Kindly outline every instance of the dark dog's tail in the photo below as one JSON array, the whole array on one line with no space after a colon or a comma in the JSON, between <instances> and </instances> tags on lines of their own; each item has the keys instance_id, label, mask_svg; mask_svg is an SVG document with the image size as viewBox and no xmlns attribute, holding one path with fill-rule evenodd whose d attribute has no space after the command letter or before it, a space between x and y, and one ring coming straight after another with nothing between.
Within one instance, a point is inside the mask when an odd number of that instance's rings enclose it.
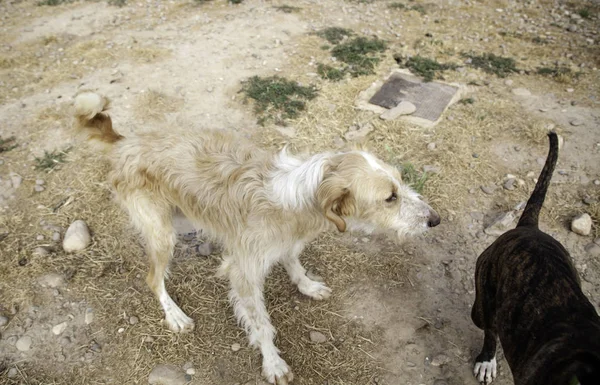
<instances>
[{"instance_id":1,"label":"dark dog's tail","mask_svg":"<svg viewBox=\"0 0 600 385\"><path fill-rule=\"evenodd\" d=\"M532 194L529 199L522 215L516 227L523 226L538 226L538 217L544 202L545 198L552 176L558 158L559 146L559 142L557 134L554 132L549 132L548 134L550 146L548 155L545 164Z\"/></svg>"}]
</instances>

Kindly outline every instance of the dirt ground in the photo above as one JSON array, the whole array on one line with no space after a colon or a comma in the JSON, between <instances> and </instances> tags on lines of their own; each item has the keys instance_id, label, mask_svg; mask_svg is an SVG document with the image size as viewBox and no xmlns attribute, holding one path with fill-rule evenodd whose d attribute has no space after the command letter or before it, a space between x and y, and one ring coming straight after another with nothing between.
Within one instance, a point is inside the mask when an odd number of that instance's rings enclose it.
<instances>
[{"instance_id":1,"label":"dirt ground","mask_svg":"<svg viewBox=\"0 0 600 385\"><path fill-rule=\"evenodd\" d=\"M295 384L475 385L471 365L484 336L469 320L474 294L473 277L476 257L496 238L483 231L495 218L528 198L547 152L546 130L552 127L565 139L540 226L565 245L581 275L583 290L595 306L600 306L600 245L600 62L600 3L596 1L548 1L478 0L404 1L403 9L389 1L312 0L282 1L247 0L235 5L222 0L196 1L130 0L121 5L84 1L39 6L36 1L5 0L0 3L0 138L14 137L17 147L0 152L0 318L0 380L0 384L147 384L150 371L159 364L171 364L186 370L191 384L260 384L260 359L237 326L227 299L227 284L213 276L220 260L219 247L208 257L199 256L194 247L202 241L182 231L167 289L197 325L192 334L172 334L161 322L163 315L143 280L147 270L143 247L124 214L111 199L106 162L70 136L70 108L75 94L83 89L97 90L112 99L111 113L116 129L125 135L146 130L230 129L274 150L286 144L313 152L353 145L342 139L352 125L371 124L373 129L362 143L388 162L435 166L422 192L442 216L442 224L424 236L400 245L382 236L326 234L311 244L301 258L314 274L321 275L335 293L327 302L312 301L298 293L278 267L267 280L266 303L278 332L277 344L295 373ZM466 85L471 101L450 106L436 127L424 129L399 120L382 122L376 114L354 108L358 93L397 67L394 55L420 55L459 66L442 74L445 81ZM316 63L334 63L317 31L333 26L345 27L364 37L375 35L389 43L375 74L334 82L318 78ZM243 81L252 76L280 75L319 88L319 96L283 128L271 122L259 126L251 104L239 93ZM465 64L464 52L493 53L515 59L519 71L502 78ZM82 218L92 231L92 244L84 251L67 255L59 243L70 222ZM43 152L66 151L65 162L46 172L35 167ZM569 229L572 218L586 212L594 222L589 236L577 235ZM550 78L536 73L537 67L569 67L569 74ZM498 385L512 384L509 368L500 352ZM511 190L504 187L508 173L519 180ZM326 340L313 342L310 331L322 332ZM298 7L290 13L283 12L282 5Z\"/></svg>"}]
</instances>

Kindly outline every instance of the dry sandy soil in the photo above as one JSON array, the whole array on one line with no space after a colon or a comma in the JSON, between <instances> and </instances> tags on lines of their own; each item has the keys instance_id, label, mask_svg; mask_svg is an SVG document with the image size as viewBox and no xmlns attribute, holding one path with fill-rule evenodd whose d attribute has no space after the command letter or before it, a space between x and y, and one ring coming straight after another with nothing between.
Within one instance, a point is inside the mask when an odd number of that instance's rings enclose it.
<instances>
[{"instance_id":1,"label":"dry sandy soil","mask_svg":"<svg viewBox=\"0 0 600 385\"><path fill-rule=\"evenodd\" d=\"M162 313L144 282L147 267L142 244L121 210L114 204L106 181L107 163L69 136L69 111L74 95L82 89L95 89L113 99L112 115L116 128L126 136L144 130L201 130L208 127L234 130L274 150L286 144L313 152L350 145L341 139L352 125L371 123L373 130L362 142L389 162L436 166L439 172L429 176L423 193L442 216L442 224L420 238L399 246L384 237L329 234L312 243L302 258L314 273L322 276L335 292L329 302L313 302L298 293L277 268L267 282L266 295L282 354L295 371L297 384L335 384L444 385L473 384L472 363L483 337L470 321L470 308L474 297L473 276L476 256L496 238L482 231L499 215L528 198L547 152L545 132L551 125L564 137L564 144L540 226L563 243L570 252L582 278L583 290L597 307L600 301L600 265L598 252L600 181L600 107L599 2L590 1L405 1L406 6L424 5L426 12L388 7L393 1L298 0L287 4L300 8L289 14L274 7L286 2L247 0L236 6L220 0L202 2L150 0L131 0L121 7L101 2L82 1L42 7L31 1L4 0L0 5L0 137L15 137L17 148L0 152L0 321L0 384L145 384L154 366L169 363L195 374L188 377L193 384L261 384L259 354L250 349L228 306L226 284L213 276L220 259L218 247L208 258L198 255L193 247L202 241L182 234L168 287L184 310L196 320L195 332L178 336L161 325ZM467 85L473 102L449 107L438 126L426 129L400 121L381 121L377 115L353 108L358 93L397 67L393 54L423 56L460 65L443 73L444 80ZM357 34L385 39L389 47L372 75L332 82L317 77L315 63L333 61L315 32L331 25L352 29ZM298 118L283 128L271 123L259 126L251 105L239 92L245 78L275 74L319 87L319 95ZM464 64L463 52L492 53L514 58L520 71L501 78ZM72 220L86 220L94 242L83 252L66 254L59 243ZM65 162L47 172L33 167L45 151L68 150ZM595 220L589 237L570 232L570 219L587 211ZM581 74L551 78L536 74L536 68L557 63ZM500 358L498 385L512 384L508 365ZM510 191L503 187L507 173L523 181ZM327 341L311 342L310 331L319 331ZM27 349L17 342L25 336L31 339Z\"/></svg>"}]
</instances>

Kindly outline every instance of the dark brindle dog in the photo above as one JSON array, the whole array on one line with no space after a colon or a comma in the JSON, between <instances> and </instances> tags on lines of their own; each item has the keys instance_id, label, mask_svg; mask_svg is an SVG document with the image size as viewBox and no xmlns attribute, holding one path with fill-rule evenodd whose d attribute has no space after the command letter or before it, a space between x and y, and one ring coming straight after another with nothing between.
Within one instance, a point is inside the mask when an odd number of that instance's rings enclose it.
<instances>
[{"instance_id":1,"label":"dark brindle dog","mask_svg":"<svg viewBox=\"0 0 600 385\"><path fill-rule=\"evenodd\" d=\"M558 156L558 136L554 133L549 133L550 150L543 170L516 228L503 234L480 255L476 267L476 297L472 312L472 319L476 326L484 330L485 334L482 351L476 359L475 374L479 381L488 384L496 375L496 341L498 336L517 385L542 385L600 384L600 319L594 307L582 292L578 275L565 248L556 240L538 229L538 219Z\"/></svg>"}]
</instances>

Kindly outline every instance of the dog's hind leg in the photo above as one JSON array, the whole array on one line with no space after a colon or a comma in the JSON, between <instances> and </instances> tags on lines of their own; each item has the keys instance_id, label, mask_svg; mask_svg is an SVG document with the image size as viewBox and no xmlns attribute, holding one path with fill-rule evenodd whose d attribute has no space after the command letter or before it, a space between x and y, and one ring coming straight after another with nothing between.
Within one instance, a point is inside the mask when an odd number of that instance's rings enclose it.
<instances>
[{"instance_id":1,"label":"dog's hind leg","mask_svg":"<svg viewBox=\"0 0 600 385\"><path fill-rule=\"evenodd\" d=\"M480 383L488 384L492 382L492 380L496 378L497 372L496 352L497 336L496 332L490 329L487 329L483 332L485 333L483 346L480 354L477 356L474 369L474 375Z\"/></svg>"},{"instance_id":2,"label":"dog's hind leg","mask_svg":"<svg viewBox=\"0 0 600 385\"><path fill-rule=\"evenodd\" d=\"M247 261L242 262L236 261L227 267L231 288L229 297L234 307L236 317L247 333L251 346L259 348L263 357L262 374L270 383L278 385L286 385L292 381L293 375L288 365L279 355L279 351L274 343L276 331L271 323L270 318L264 303L263 290L265 275L268 269Z\"/></svg>"},{"instance_id":3,"label":"dog's hind leg","mask_svg":"<svg viewBox=\"0 0 600 385\"><path fill-rule=\"evenodd\" d=\"M160 302L165 314L165 319L169 329L175 332L185 332L193 329L194 325L193 320L186 315L172 299L166 290L164 281L168 270L169 261L172 256L176 240L176 235L172 223L172 210L169 204L158 197L150 196L141 192L131 193L123 199L124 205L129 212L132 221L145 238L146 248L150 261L150 270L145 280Z\"/></svg>"},{"instance_id":4,"label":"dog's hind leg","mask_svg":"<svg viewBox=\"0 0 600 385\"><path fill-rule=\"evenodd\" d=\"M299 256L304 248L304 243L298 241L294 246L288 255L283 258L282 263L288 274L292 283L296 284L300 292L307 296L317 300L327 299L331 294L331 289L322 282L320 282L310 279L306 274L306 269L300 264Z\"/></svg>"}]
</instances>

